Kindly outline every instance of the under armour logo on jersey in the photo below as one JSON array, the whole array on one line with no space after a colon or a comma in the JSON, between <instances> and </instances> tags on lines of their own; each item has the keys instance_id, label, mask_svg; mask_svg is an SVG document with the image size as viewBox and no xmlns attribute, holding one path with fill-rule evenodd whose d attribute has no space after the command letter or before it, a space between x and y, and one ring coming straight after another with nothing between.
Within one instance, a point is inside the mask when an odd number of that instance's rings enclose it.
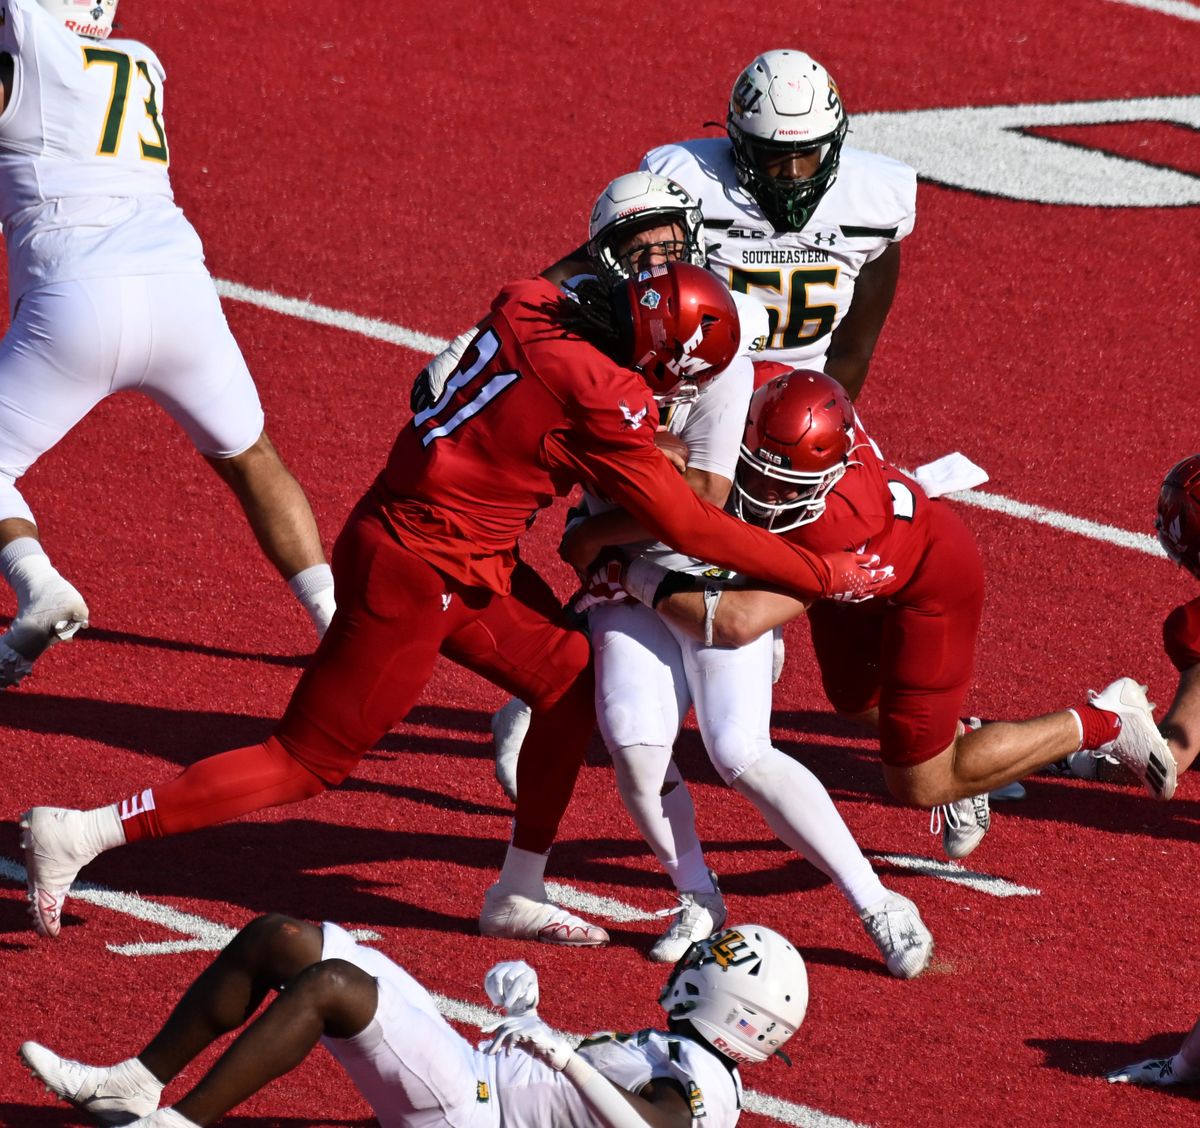
<instances>
[{"instance_id":1,"label":"under armour logo on jersey","mask_svg":"<svg viewBox=\"0 0 1200 1128\"><path fill-rule=\"evenodd\" d=\"M443 593L441 596L442 609L444 612L448 610L453 596L449 593Z\"/></svg>"},{"instance_id":2,"label":"under armour logo on jersey","mask_svg":"<svg viewBox=\"0 0 1200 1128\"><path fill-rule=\"evenodd\" d=\"M819 232L812 237L814 242L819 248L824 240L831 246L836 242L836 233L832 232L824 233Z\"/></svg>"},{"instance_id":3,"label":"under armour logo on jersey","mask_svg":"<svg viewBox=\"0 0 1200 1128\"><path fill-rule=\"evenodd\" d=\"M618 403L624 417L624 426L629 429L638 429L641 425L648 413L648 406L644 407L639 412L632 412L626 402L623 400Z\"/></svg>"}]
</instances>

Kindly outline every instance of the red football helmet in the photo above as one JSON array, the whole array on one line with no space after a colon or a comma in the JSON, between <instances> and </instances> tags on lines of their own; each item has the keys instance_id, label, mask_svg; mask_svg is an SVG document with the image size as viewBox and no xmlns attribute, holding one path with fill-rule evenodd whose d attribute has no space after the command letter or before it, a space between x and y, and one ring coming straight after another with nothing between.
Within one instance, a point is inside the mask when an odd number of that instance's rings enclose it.
<instances>
[{"instance_id":1,"label":"red football helmet","mask_svg":"<svg viewBox=\"0 0 1200 1128\"><path fill-rule=\"evenodd\" d=\"M1165 477L1159 495L1155 525L1159 541L1170 559L1200 580L1200 453L1184 459L1172 468Z\"/></svg>"},{"instance_id":2,"label":"red football helmet","mask_svg":"<svg viewBox=\"0 0 1200 1128\"><path fill-rule=\"evenodd\" d=\"M825 512L826 497L847 469L854 439L855 411L845 390L835 379L817 371L798 370L776 378L759 388L751 398L735 483L735 512L743 519L776 532L783 532L817 520Z\"/></svg>"},{"instance_id":3,"label":"red football helmet","mask_svg":"<svg viewBox=\"0 0 1200 1128\"><path fill-rule=\"evenodd\" d=\"M740 333L738 315L732 296L722 282L704 268L685 262L672 262L644 272L616 287L613 292L613 305L629 366L640 372L659 401L676 402L695 398L701 384L723 371L737 353Z\"/></svg>"}]
</instances>

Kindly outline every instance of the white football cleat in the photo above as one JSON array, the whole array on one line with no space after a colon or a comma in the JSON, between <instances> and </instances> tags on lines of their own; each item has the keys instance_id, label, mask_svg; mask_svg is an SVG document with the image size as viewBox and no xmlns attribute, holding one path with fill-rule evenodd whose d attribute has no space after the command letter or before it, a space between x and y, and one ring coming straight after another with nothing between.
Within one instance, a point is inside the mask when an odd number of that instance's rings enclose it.
<instances>
[{"instance_id":1,"label":"white football cleat","mask_svg":"<svg viewBox=\"0 0 1200 1128\"><path fill-rule=\"evenodd\" d=\"M941 831L944 851L950 859L960 859L969 855L980 843L990 827L989 795L983 794L936 807L931 811L930 832L935 834Z\"/></svg>"},{"instance_id":2,"label":"white football cleat","mask_svg":"<svg viewBox=\"0 0 1200 1128\"><path fill-rule=\"evenodd\" d=\"M480 919L480 932L486 936L537 941L550 944L575 947L594 947L609 944L609 935L603 928L589 923L550 901L540 901L504 890L497 882L488 889Z\"/></svg>"},{"instance_id":3,"label":"white football cleat","mask_svg":"<svg viewBox=\"0 0 1200 1128\"><path fill-rule=\"evenodd\" d=\"M24 813L20 821L20 841L24 851L29 907L35 930L45 937L57 937L60 931L62 911L68 892L80 869L97 855L81 845L83 811L49 807L35 807Z\"/></svg>"},{"instance_id":4,"label":"white football cleat","mask_svg":"<svg viewBox=\"0 0 1200 1128\"><path fill-rule=\"evenodd\" d=\"M35 1078L44 1084L48 1091L103 1125L127 1125L157 1110L161 1084L155 1090L132 1077L126 1063L111 1067L98 1067L63 1058L36 1042L28 1041L19 1048L19 1056Z\"/></svg>"},{"instance_id":5,"label":"white football cleat","mask_svg":"<svg viewBox=\"0 0 1200 1128\"><path fill-rule=\"evenodd\" d=\"M1121 719L1121 729L1116 739L1102 746L1099 751L1113 756L1133 772L1155 798L1165 801L1173 797L1177 781L1177 764L1164 737L1160 733L1153 719L1153 704L1148 701L1144 687L1131 678L1122 676L1099 693L1089 691L1089 702L1097 708L1114 713Z\"/></svg>"},{"instance_id":6,"label":"white football cleat","mask_svg":"<svg viewBox=\"0 0 1200 1128\"><path fill-rule=\"evenodd\" d=\"M914 903L900 895L890 892L884 899L862 911L859 915L868 934L885 959L889 973L898 978L911 979L921 974L929 964L934 948L933 937L924 923Z\"/></svg>"},{"instance_id":7,"label":"white football cleat","mask_svg":"<svg viewBox=\"0 0 1200 1128\"><path fill-rule=\"evenodd\" d=\"M20 610L0 640L0 687L18 685L31 671L34 663L51 645L71 639L80 630L88 626L89 611L80 593L62 577L55 575L54 581L28 606Z\"/></svg>"},{"instance_id":8,"label":"white football cleat","mask_svg":"<svg viewBox=\"0 0 1200 1128\"><path fill-rule=\"evenodd\" d=\"M495 759L495 776L506 795L514 804L517 800L517 763L520 751L531 720L532 709L518 698L512 698L491 717Z\"/></svg>"},{"instance_id":9,"label":"white football cleat","mask_svg":"<svg viewBox=\"0 0 1200 1128\"><path fill-rule=\"evenodd\" d=\"M682 892L677 894L678 904L671 908L657 912L656 916L674 916L674 920L649 951L649 959L654 962L675 963L683 956L693 943L705 939L724 926L727 916L726 907L717 883L716 875L709 871L714 887L712 892Z\"/></svg>"},{"instance_id":10,"label":"white football cleat","mask_svg":"<svg viewBox=\"0 0 1200 1128\"><path fill-rule=\"evenodd\" d=\"M1150 1059L1128 1065L1106 1074L1106 1079L1111 1083L1126 1083L1149 1086L1163 1087L1181 1084L1196 1083L1197 1078L1180 1076L1176 1071L1174 1057L1159 1059Z\"/></svg>"}]
</instances>

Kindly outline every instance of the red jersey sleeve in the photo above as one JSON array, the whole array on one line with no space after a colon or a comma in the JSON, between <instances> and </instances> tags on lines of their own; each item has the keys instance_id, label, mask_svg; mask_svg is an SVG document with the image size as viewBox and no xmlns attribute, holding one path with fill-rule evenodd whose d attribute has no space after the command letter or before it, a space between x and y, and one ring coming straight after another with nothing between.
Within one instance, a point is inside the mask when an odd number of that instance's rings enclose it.
<instances>
[{"instance_id":1,"label":"red jersey sleeve","mask_svg":"<svg viewBox=\"0 0 1200 1128\"><path fill-rule=\"evenodd\" d=\"M1167 617L1163 625L1163 638L1165 651L1176 669L1182 671L1200 664L1200 597L1174 609Z\"/></svg>"},{"instance_id":2,"label":"red jersey sleeve","mask_svg":"<svg viewBox=\"0 0 1200 1128\"><path fill-rule=\"evenodd\" d=\"M832 579L829 567L820 557L763 530L749 526L699 499L652 442L657 416L644 383L636 375L600 358L586 387L576 390L572 431L547 436L546 449L551 460L633 515L651 534L678 551L787 589L806 599L818 598L828 591Z\"/></svg>"}]
</instances>

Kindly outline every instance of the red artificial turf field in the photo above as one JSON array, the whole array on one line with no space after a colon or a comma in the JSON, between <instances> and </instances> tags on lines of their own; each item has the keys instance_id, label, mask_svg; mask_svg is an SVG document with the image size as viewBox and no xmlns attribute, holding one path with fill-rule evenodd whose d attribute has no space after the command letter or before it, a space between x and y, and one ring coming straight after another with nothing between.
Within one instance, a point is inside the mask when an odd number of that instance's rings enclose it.
<instances>
[{"instance_id":1,"label":"red artificial turf field","mask_svg":"<svg viewBox=\"0 0 1200 1128\"><path fill-rule=\"evenodd\" d=\"M1037 123L1025 132L1192 175L1200 168L1194 61L1200 54L1200 21L1103 0L1003 4L980 12L942 0L743 9L704 0L683 5L417 4L164 6L124 0L125 34L153 43L168 69L167 114L177 196L203 236L214 276L445 338L473 322L505 280L534 272L581 239L594 194L656 143L697 135L719 118L737 69L769 46L802 46L829 66L865 138L872 113L1192 96L1192 122ZM1098 1079L1105 1068L1173 1049L1200 1009L1194 972L1200 809L1194 776L1165 807L1132 788L1034 778L1024 803L1004 806L969 868L1030 892L1002 898L879 860L886 883L918 901L939 945L932 969L912 984L890 980L854 917L828 883L777 844L745 803L720 786L691 731L681 755L733 918L761 920L791 935L807 958L813 1002L791 1049L797 1068L771 1064L744 1073L749 1090L791 1103L742 1117L745 1125L1200 1124L1195 1094L1129 1091ZM115 1060L137 1049L210 954L200 950L127 956L111 948L182 939L178 928L74 897L58 942L38 941L26 926L15 820L32 803L89 807L122 798L206 754L262 737L282 710L311 641L306 621L260 556L231 500L157 407L127 396L105 404L24 479L48 549L89 600L93 627L1 697L0 979L7 1022L0 1057L0 1123L45 1128L78 1122L17 1068L15 1047L29 1037L86 1060ZM924 180L896 300L860 408L887 454L907 466L959 448L991 472L988 492L1145 535L1162 472L1199 446L1194 278L1200 244L1195 207L1053 205L965 190ZM661 971L643 957L660 922L615 923L608 951L570 952L478 938L475 917L506 843L510 808L492 779L487 719L500 693L447 664L412 715L338 792L217 829L106 854L85 879L230 929L269 909L377 931L380 945L441 995L481 1005L483 973L496 959L526 957L540 969L547 1019L572 1032L654 1025ZM987 558L989 591L970 710L985 717L1020 717L1075 703L1122 672L1137 675L1164 704L1175 682L1157 641L1161 618L1196 588L1160 558L1012 515L960 506ZM419 352L236 301L226 309L258 380L273 438L308 490L328 543L403 424ZM823 778L867 851L942 858L923 816L889 801L870 745L828 715L799 626L777 697L777 739ZM550 864L554 880L649 911L668 904L667 888L618 805L610 766L593 756ZM239 1125L368 1125L367 1109L329 1059L320 1054L227 1119ZM552 551L559 519L541 517L526 553L566 592L570 581Z\"/></svg>"}]
</instances>

